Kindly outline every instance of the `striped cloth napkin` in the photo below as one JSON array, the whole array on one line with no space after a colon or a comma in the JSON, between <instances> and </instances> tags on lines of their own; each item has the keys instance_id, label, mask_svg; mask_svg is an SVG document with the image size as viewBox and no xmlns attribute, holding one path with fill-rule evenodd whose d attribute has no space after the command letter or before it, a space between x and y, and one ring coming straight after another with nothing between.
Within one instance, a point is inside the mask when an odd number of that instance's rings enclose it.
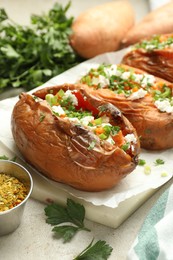
<instances>
[{"instance_id":1,"label":"striped cloth napkin","mask_svg":"<svg viewBox=\"0 0 173 260\"><path fill-rule=\"evenodd\" d=\"M173 185L165 191L161 196L153 207L150 211L144 222L132 247L128 253L127 260L173 260Z\"/></svg>"}]
</instances>

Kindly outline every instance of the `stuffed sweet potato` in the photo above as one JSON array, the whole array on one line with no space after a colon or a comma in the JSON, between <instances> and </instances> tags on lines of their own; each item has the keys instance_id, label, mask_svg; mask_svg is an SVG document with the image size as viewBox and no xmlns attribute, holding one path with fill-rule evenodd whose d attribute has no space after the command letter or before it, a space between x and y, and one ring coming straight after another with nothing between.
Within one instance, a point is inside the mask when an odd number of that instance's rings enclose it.
<instances>
[{"instance_id":1,"label":"stuffed sweet potato","mask_svg":"<svg viewBox=\"0 0 173 260\"><path fill-rule=\"evenodd\" d=\"M159 150L173 147L173 101L172 94L173 84L169 82L149 74L143 71L123 64L117 65L106 65L102 64L96 69L92 69L81 78L80 82L89 86L93 89L93 95L113 104L118 107L129 120L135 128L140 138L141 147L152 150Z\"/></svg>"},{"instance_id":2,"label":"stuffed sweet potato","mask_svg":"<svg viewBox=\"0 0 173 260\"><path fill-rule=\"evenodd\" d=\"M155 35L150 38L144 40L132 46L131 47L125 56L123 57L122 62L123 63L146 71L161 78L163 78L171 82L173 82L173 34L166 34L162 35Z\"/></svg>"},{"instance_id":3,"label":"stuffed sweet potato","mask_svg":"<svg viewBox=\"0 0 173 260\"><path fill-rule=\"evenodd\" d=\"M12 131L15 142L20 151L26 160L28 162L50 179L67 184L77 189L88 191L101 191L112 187L128 174L135 169L140 146L138 137L135 130L131 124L121 113L116 107L111 104L103 102L101 100L90 95L91 90L86 87L65 84L65 85L46 88L40 90L32 94L22 93L19 100L14 107L12 115Z\"/></svg>"},{"instance_id":4,"label":"stuffed sweet potato","mask_svg":"<svg viewBox=\"0 0 173 260\"><path fill-rule=\"evenodd\" d=\"M173 31L173 18L172 20L173 14L173 0L168 3L163 5L156 9L152 11L142 18L142 20L137 23L127 32L122 41L122 47L126 47L136 43L145 38L150 37L155 34L163 34L172 33Z\"/></svg>"},{"instance_id":5,"label":"stuffed sweet potato","mask_svg":"<svg viewBox=\"0 0 173 260\"><path fill-rule=\"evenodd\" d=\"M131 5L128 1L124 0L120 0L118 1L114 1L102 4L92 8L82 13L77 17L72 25L72 30L73 32L70 38L71 45L76 52L81 56L85 58L91 58L99 54L112 51L119 49L121 41L124 36L130 28L134 25L135 17L134 11Z\"/></svg>"}]
</instances>

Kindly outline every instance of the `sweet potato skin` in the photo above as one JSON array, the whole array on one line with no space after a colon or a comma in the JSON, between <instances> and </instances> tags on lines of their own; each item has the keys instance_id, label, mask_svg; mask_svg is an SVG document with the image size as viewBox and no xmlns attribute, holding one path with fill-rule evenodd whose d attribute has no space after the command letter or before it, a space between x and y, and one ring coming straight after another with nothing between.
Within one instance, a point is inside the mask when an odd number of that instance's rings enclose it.
<instances>
[{"instance_id":1,"label":"sweet potato skin","mask_svg":"<svg viewBox=\"0 0 173 260\"><path fill-rule=\"evenodd\" d=\"M173 82L173 50L172 48L160 49L154 49L150 51L141 48L139 49L135 49L127 52L123 58L122 63L127 65L141 69L151 74L164 79L168 81Z\"/></svg>"},{"instance_id":2,"label":"sweet potato skin","mask_svg":"<svg viewBox=\"0 0 173 260\"><path fill-rule=\"evenodd\" d=\"M124 116L120 117L119 110L110 104L107 105L111 112L120 119L129 131L134 133L138 141L135 147L134 153L132 157L121 149L115 146L113 150L108 146L102 147L97 140L96 145L93 150L89 150L88 147L90 142L94 137L83 128L78 127L67 120L62 119L53 115L45 100L37 103L31 96L25 93L22 93L20 99L14 107L12 115L12 131L15 142L17 146L27 162L28 162L43 174L53 180L67 184L77 189L88 191L101 191L112 187L115 185L135 168L137 164L137 156L139 152L139 141L136 132L130 123ZM50 88L46 88L35 93L36 96L43 98ZM89 96L89 100L97 106L103 103L97 98L93 98ZM65 85L62 89L73 89L74 85ZM59 86L50 89L61 89L63 86ZM44 115L43 121L39 118ZM82 89L86 96L85 89Z\"/></svg>"},{"instance_id":3,"label":"sweet potato skin","mask_svg":"<svg viewBox=\"0 0 173 260\"><path fill-rule=\"evenodd\" d=\"M91 58L99 54L103 53L117 50L124 35L134 24L135 17L133 8L128 1L124 0L118 1L110 2L97 6L86 11L82 13L77 17L72 26L73 33L70 38L71 45L76 52L81 56L85 58Z\"/></svg>"},{"instance_id":4,"label":"sweet potato skin","mask_svg":"<svg viewBox=\"0 0 173 260\"><path fill-rule=\"evenodd\" d=\"M173 29L173 20L170 18L173 17L173 1L171 1L171 2L162 6L147 14L143 19L130 29L122 40L121 47L126 47L131 45L143 39L153 35L154 34L159 34L172 33Z\"/></svg>"},{"instance_id":5,"label":"sweet potato skin","mask_svg":"<svg viewBox=\"0 0 173 260\"><path fill-rule=\"evenodd\" d=\"M139 137L140 137L140 141L141 147L150 150L161 150L171 148L173 147L173 114L171 113L169 114L165 112L161 112L156 108L150 95L146 95L145 97L135 100L131 100L126 98L124 94L117 94L109 89L105 88L93 89L92 87L93 91L92 95L98 98L102 98L105 102L109 102L118 107L129 121L130 121L135 128ZM133 69L134 72L139 73L146 74L146 72L136 68L127 65L121 64L124 68ZM169 82L162 79L156 77L157 82L161 81L168 85L172 90L173 94L173 84Z\"/></svg>"}]
</instances>

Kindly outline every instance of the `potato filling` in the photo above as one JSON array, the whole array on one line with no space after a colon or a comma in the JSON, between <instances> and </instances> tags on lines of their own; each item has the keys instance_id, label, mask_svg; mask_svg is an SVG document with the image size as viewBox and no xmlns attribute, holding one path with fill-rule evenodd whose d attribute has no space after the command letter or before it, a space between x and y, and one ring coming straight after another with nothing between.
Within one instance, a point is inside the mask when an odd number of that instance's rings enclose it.
<instances>
[{"instance_id":1,"label":"potato filling","mask_svg":"<svg viewBox=\"0 0 173 260\"><path fill-rule=\"evenodd\" d=\"M167 85L163 82L157 82L154 76L149 74L145 74L135 73L133 69L129 69L124 67L120 65L105 65L103 64L97 67L99 68L90 69L88 73L80 79L80 82L92 87L96 89L103 88L108 88L112 91L117 94L123 94L129 100L134 100L141 99L148 95L152 95L154 105L158 108L159 111L163 112L172 113L173 111L173 104L172 89Z\"/></svg>"},{"instance_id":2,"label":"potato filling","mask_svg":"<svg viewBox=\"0 0 173 260\"><path fill-rule=\"evenodd\" d=\"M82 96L77 90L72 90L63 91L61 88L56 95L51 94L47 94L45 98L48 103L51 107L53 113L57 116L62 118L66 118L76 125L79 125L92 132L99 138L101 142L106 141L112 145L116 145L120 147L125 151L134 149L134 145L137 141L135 136L131 133L125 133L121 126L113 125L111 121L109 116L107 116L102 110L101 112L94 107L88 102L87 98ZM93 148L94 143L89 149Z\"/></svg>"}]
</instances>

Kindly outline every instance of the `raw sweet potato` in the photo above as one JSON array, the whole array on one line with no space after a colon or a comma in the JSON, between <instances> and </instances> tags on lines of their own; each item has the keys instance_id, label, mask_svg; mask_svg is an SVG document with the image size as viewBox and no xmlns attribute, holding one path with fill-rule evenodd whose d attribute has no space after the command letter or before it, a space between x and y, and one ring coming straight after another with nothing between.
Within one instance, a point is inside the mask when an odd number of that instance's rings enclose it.
<instances>
[{"instance_id":1,"label":"raw sweet potato","mask_svg":"<svg viewBox=\"0 0 173 260\"><path fill-rule=\"evenodd\" d=\"M43 174L53 180L67 184L81 190L92 191L101 191L112 187L118 183L124 177L135 169L140 146L138 137L134 128L131 124L121 113L116 107L111 104L103 102L100 99L90 96L90 89L86 87L64 84L66 85L46 88L40 90L31 95L26 93L22 93L19 100L15 106L12 115L12 132L17 146L27 161Z\"/></svg>"},{"instance_id":2,"label":"raw sweet potato","mask_svg":"<svg viewBox=\"0 0 173 260\"><path fill-rule=\"evenodd\" d=\"M90 9L80 14L76 19L72 25L73 32L71 36L70 41L71 45L76 52L81 56L85 58L91 58L99 54L103 53L117 50L119 48L121 40L127 32L134 24L135 17L133 9L131 5L128 1L124 0L120 0L118 1L114 1L103 4Z\"/></svg>"},{"instance_id":3,"label":"raw sweet potato","mask_svg":"<svg viewBox=\"0 0 173 260\"><path fill-rule=\"evenodd\" d=\"M122 63L141 69L161 78L163 78L168 81L173 82L173 34L164 34L160 35L156 35L150 38L143 40L136 44L132 46L123 58Z\"/></svg>"},{"instance_id":4,"label":"raw sweet potato","mask_svg":"<svg viewBox=\"0 0 173 260\"><path fill-rule=\"evenodd\" d=\"M90 86L93 91L93 96L98 97L117 106L129 120L135 128L140 138L141 147L151 150L159 150L173 147L173 84L162 79L158 78L143 71L126 65L121 64L119 65L101 65L96 69L91 69L80 81Z\"/></svg>"},{"instance_id":5,"label":"raw sweet potato","mask_svg":"<svg viewBox=\"0 0 173 260\"><path fill-rule=\"evenodd\" d=\"M173 18L172 20L173 14L173 1L171 1L171 2L160 7L149 13L140 21L133 27L127 33L122 41L122 47L126 47L135 43L136 43L142 39L153 35L154 34L161 34L172 33L173 31Z\"/></svg>"}]
</instances>

